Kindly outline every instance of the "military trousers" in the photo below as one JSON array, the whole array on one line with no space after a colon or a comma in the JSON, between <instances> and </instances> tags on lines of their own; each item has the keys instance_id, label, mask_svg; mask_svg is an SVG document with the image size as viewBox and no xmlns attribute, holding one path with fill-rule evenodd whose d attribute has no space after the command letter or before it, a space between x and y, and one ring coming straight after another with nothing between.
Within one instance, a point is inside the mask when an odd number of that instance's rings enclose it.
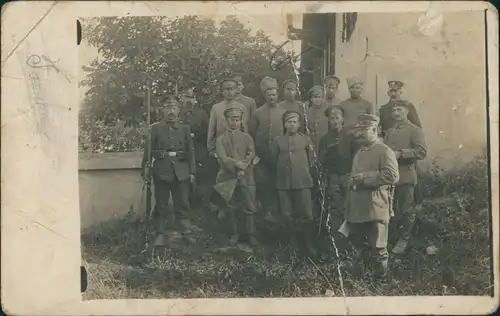
<instances>
[{"instance_id":1,"label":"military trousers","mask_svg":"<svg viewBox=\"0 0 500 316\"><path fill-rule=\"evenodd\" d=\"M273 215L279 215L274 213L278 206L278 200L276 191L275 187L276 177L276 165L268 162L265 162L261 160L256 167L257 193L257 199L259 200L261 207L265 213L270 213Z\"/></svg>"},{"instance_id":2,"label":"military trousers","mask_svg":"<svg viewBox=\"0 0 500 316\"><path fill-rule=\"evenodd\" d=\"M170 195L172 195L173 203L173 209L176 220L184 220L189 219L190 211L190 204L189 200L190 190L190 181L179 181L176 179L170 182L155 178L154 181L155 205L156 229L158 233L164 233L168 216L168 210Z\"/></svg>"},{"instance_id":3,"label":"military trousers","mask_svg":"<svg viewBox=\"0 0 500 316\"><path fill-rule=\"evenodd\" d=\"M332 173L327 174L327 197L328 209L333 220L341 221L345 213L345 201L347 189L347 179L348 175L343 175ZM336 224L341 224L340 222Z\"/></svg>"},{"instance_id":4,"label":"military trousers","mask_svg":"<svg viewBox=\"0 0 500 316\"><path fill-rule=\"evenodd\" d=\"M393 221L397 228L395 233L397 237L407 241L410 237L412 231L416 216L415 211L415 186L412 182L407 184L396 185L394 193L395 211L395 215Z\"/></svg>"},{"instance_id":5,"label":"military trousers","mask_svg":"<svg viewBox=\"0 0 500 316\"><path fill-rule=\"evenodd\" d=\"M313 209L311 195L311 191L308 187L307 189L283 190L278 190L278 194L279 204L281 216L284 222L288 222L292 221L296 223L296 224L309 223L313 221Z\"/></svg>"},{"instance_id":6,"label":"military trousers","mask_svg":"<svg viewBox=\"0 0 500 316\"><path fill-rule=\"evenodd\" d=\"M229 205L232 224L232 233L240 235L255 235L255 226L254 219L256 212L256 186L240 185L236 187Z\"/></svg>"},{"instance_id":7,"label":"military trousers","mask_svg":"<svg viewBox=\"0 0 500 316\"><path fill-rule=\"evenodd\" d=\"M365 267L367 267L375 265L375 272L380 275L385 275L387 272L389 254L387 249L388 241L388 222L382 221L369 221L371 222L355 223L349 223L349 227L350 231L349 238L354 246L360 251L361 259Z\"/></svg>"}]
</instances>

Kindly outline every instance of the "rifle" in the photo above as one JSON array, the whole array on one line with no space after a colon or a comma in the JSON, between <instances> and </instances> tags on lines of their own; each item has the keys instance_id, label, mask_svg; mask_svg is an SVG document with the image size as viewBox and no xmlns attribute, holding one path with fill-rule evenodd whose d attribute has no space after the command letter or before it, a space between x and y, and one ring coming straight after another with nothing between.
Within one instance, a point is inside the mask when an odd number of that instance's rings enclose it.
<instances>
[{"instance_id":1,"label":"rifle","mask_svg":"<svg viewBox=\"0 0 500 316\"><path fill-rule=\"evenodd\" d=\"M146 154L146 161L144 173L146 175L143 186L143 191L146 186L146 208L145 212L146 216L145 224L144 241L145 247L142 253L143 253L147 250L149 246L148 237L150 233L150 230L152 218L152 194L151 175L152 165L151 142L151 117L150 113L151 101L151 90L150 81L148 81L147 86L147 129Z\"/></svg>"}]
</instances>

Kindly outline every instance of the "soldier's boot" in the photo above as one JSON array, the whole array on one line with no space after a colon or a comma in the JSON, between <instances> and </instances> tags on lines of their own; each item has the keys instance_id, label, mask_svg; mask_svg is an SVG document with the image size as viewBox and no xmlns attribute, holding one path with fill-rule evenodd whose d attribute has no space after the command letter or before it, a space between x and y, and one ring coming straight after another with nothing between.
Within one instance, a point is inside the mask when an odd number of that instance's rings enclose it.
<instances>
[{"instance_id":1,"label":"soldier's boot","mask_svg":"<svg viewBox=\"0 0 500 316\"><path fill-rule=\"evenodd\" d=\"M165 247L166 243L165 242L165 235L162 233L158 234L157 233L154 243L154 247Z\"/></svg>"},{"instance_id":2,"label":"soldier's boot","mask_svg":"<svg viewBox=\"0 0 500 316\"><path fill-rule=\"evenodd\" d=\"M400 231L401 235L396 244L392 250L392 254L400 255L404 254L407 248L413 229L415 221L415 214L405 214L402 218L401 222Z\"/></svg>"},{"instance_id":3,"label":"soldier's boot","mask_svg":"<svg viewBox=\"0 0 500 316\"><path fill-rule=\"evenodd\" d=\"M181 229L181 233L185 240L190 243L194 243L195 241L195 239L193 235L194 231L193 226L194 228L194 226L189 219L182 219L178 222L180 222Z\"/></svg>"},{"instance_id":4,"label":"soldier's boot","mask_svg":"<svg viewBox=\"0 0 500 316\"><path fill-rule=\"evenodd\" d=\"M389 255L386 248L379 248L374 250L373 256L374 262L373 277L375 284L382 286L388 284L388 259Z\"/></svg>"},{"instance_id":5,"label":"soldier's boot","mask_svg":"<svg viewBox=\"0 0 500 316\"><path fill-rule=\"evenodd\" d=\"M313 223L309 223L305 225L304 224L303 237L303 251L306 256L310 257L311 260L315 261L318 259L318 255L316 247L317 242L316 235L316 225Z\"/></svg>"},{"instance_id":6,"label":"soldier's boot","mask_svg":"<svg viewBox=\"0 0 500 316\"><path fill-rule=\"evenodd\" d=\"M247 241L250 246L255 250L260 251L262 248L255 235L256 231L255 222L255 216L253 215L246 215L245 221Z\"/></svg>"}]
</instances>

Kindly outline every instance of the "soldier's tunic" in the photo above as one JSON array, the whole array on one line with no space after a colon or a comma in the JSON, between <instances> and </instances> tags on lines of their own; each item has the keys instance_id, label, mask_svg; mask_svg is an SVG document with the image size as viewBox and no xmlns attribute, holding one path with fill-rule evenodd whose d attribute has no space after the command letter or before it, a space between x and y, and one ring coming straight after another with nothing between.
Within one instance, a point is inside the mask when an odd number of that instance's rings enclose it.
<instances>
[{"instance_id":1,"label":"soldier's tunic","mask_svg":"<svg viewBox=\"0 0 500 316\"><path fill-rule=\"evenodd\" d=\"M241 207L236 209L240 209L242 214L238 214L238 216L242 215L247 216L252 216L256 213L255 186L252 161L255 156L255 152L253 139L248 133L237 130L228 129L216 140L216 150L220 167L219 172L217 176L216 183L220 183L237 177L238 170L242 170L246 172L243 178L239 180L233 196L234 204L241 204ZM246 221L244 234L254 234L255 229L252 222Z\"/></svg>"},{"instance_id":2,"label":"soldier's tunic","mask_svg":"<svg viewBox=\"0 0 500 316\"><path fill-rule=\"evenodd\" d=\"M344 129L350 129L357 124L357 119L360 114L375 114L375 109L372 103L362 98L358 98L354 99L350 98L343 101L340 105L344 112Z\"/></svg>"},{"instance_id":3,"label":"soldier's tunic","mask_svg":"<svg viewBox=\"0 0 500 316\"><path fill-rule=\"evenodd\" d=\"M352 159L354 155L354 145L349 137L341 130L330 130L326 135L322 137L319 143L319 156L320 162L327 177L327 193L329 209L332 216L337 219L343 218L344 212L345 197L347 186L347 178L350 172L352 164Z\"/></svg>"},{"instance_id":4,"label":"soldier's tunic","mask_svg":"<svg viewBox=\"0 0 500 316\"><path fill-rule=\"evenodd\" d=\"M238 102L234 101L229 102L223 101L214 105L211 110L208 129L207 142L207 149L209 153L215 151L216 139L222 135L226 131L227 125L227 121L223 114L225 109L234 108L238 108L243 111L242 122L242 131L248 132L248 128L249 118L247 108L242 104Z\"/></svg>"},{"instance_id":5,"label":"soldier's tunic","mask_svg":"<svg viewBox=\"0 0 500 316\"><path fill-rule=\"evenodd\" d=\"M299 132L305 134L306 132L305 116L303 115L305 114L304 109L304 104L296 99L294 102L290 102L286 100L284 100L278 104L280 108L284 109L286 111L295 111L301 114Z\"/></svg>"},{"instance_id":6,"label":"soldier's tunic","mask_svg":"<svg viewBox=\"0 0 500 316\"><path fill-rule=\"evenodd\" d=\"M256 155L261 158L256 167L257 175L256 179L258 184L257 186L258 196L261 202L261 205L266 207L270 210L277 205L275 188L276 174L276 163L273 159L271 152L274 140L283 135L283 130L282 117L285 110L278 105L273 106L267 103L257 109L249 127L250 133L253 137L255 143Z\"/></svg>"},{"instance_id":7,"label":"soldier's tunic","mask_svg":"<svg viewBox=\"0 0 500 316\"><path fill-rule=\"evenodd\" d=\"M380 124L382 135L384 135L387 130L394 126L395 122L392 116L392 109L393 105L390 101L389 103L382 105L379 110ZM408 120L415 125L421 128L421 122L415 106L410 102L405 100L401 100L406 103L408 108Z\"/></svg>"},{"instance_id":8,"label":"soldier's tunic","mask_svg":"<svg viewBox=\"0 0 500 316\"><path fill-rule=\"evenodd\" d=\"M190 187L190 175L195 173L196 169L195 156L190 127L186 125L178 123L171 124L163 121L152 125L151 130L151 140L152 156L154 159L152 170L152 174L154 182L156 204L155 208L157 231L161 233L165 231L165 223L170 195L172 194L175 215L178 220L189 219L190 207L189 199ZM146 148L145 154L150 149Z\"/></svg>"},{"instance_id":9,"label":"soldier's tunic","mask_svg":"<svg viewBox=\"0 0 500 316\"><path fill-rule=\"evenodd\" d=\"M293 220L299 223L310 223L313 219L311 195L311 189L313 186L313 181L310 170L310 167L313 160L312 144L309 137L300 133L290 135L283 135L276 139L273 145L273 156L277 162L276 188L278 191L278 195L281 213L285 221Z\"/></svg>"},{"instance_id":10,"label":"soldier's tunic","mask_svg":"<svg viewBox=\"0 0 500 316\"><path fill-rule=\"evenodd\" d=\"M387 248L388 228L391 204L390 199L390 187L395 184L399 179L397 160L393 151L379 140L376 140L373 144L361 148L356 154L354 158L351 174L364 174L364 179L361 185L349 188L347 194L346 213L345 217L348 222L351 229L351 237L354 244L363 249L366 254L374 250L374 254L376 262L382 262L387 260L388 256ZM368 239L368 244L369 248L365 248L365 240Z\"/></svg>"},{"instance_id":11,"label":"soldier's tunic","mask_svg":"<svg viewBox=\"0 0 500 316\"><path fill-rule=\"evenodd\" d=\"M234 100L244 105L247 108L248 114L249 119L251 119L255 113L256 109L257 111L257 106L255 100L252 98L241 94Z\"/></svg>"},{"instance_id":12,"label":"soldier's tunic","mask_svg":"<svg viewBox=\"0 0 500 316\"><path fill-rule=\"evenodd\" d=\"M342 100L341 100L335 96L331 99L325 97L324 101L326 106L328 107L331 106L337 106L341 104L342 102Z\"/></svg>"},{"instance_id":13,"label":"soldier's tunic","mask_svg":"<svg viewBox=\"0 0 500 316\"><path fill-rule=\"evenodd\" d=\"M192 196L192 202L196 202L203 203L205 198L208 198L212 182L215 178L215 174L211 170L213 167L210 160L206 146L207 140L208 123L209 119L205 109L197 106L192 107L183 107L179 114L180 123L185 124L190 126L194 147L196 163L197 163L197 177L196 182L198 186L195 196Z\"/></svg>"},{"instance_id":14,"label":"soldier's tunic","mask_svg":"<svg viewBox=\"0 0 500 316\"><path fill-rule=\"evenodd\" d=\"M396 185L394 195L396 214L397 221L401 230L402 238L406 240L409 238L415 217L413 210L415 205L414 192L415 186L417 182L416 162L425 158L427 151L425 140L421 129L406 119L404 122L398 122L385 133L384 141L389 147L395 151L401 151L403 155L398 159L399 171L399 180Z\"/></svg>"},{"instance_id":15,"label":"soldier's tunic","mask_svg":"<svg viewBox=\"0 0 500 316\"><path fill-rule=\"evenodd\" d=\"M311 138L316 151L319 144L319 140L328 133L328 117L324 113L327 105L323 104L319 107L315 106L311 106L307 111L307 126L309 130L309 135Z\"/></svg>"}]
</instances>

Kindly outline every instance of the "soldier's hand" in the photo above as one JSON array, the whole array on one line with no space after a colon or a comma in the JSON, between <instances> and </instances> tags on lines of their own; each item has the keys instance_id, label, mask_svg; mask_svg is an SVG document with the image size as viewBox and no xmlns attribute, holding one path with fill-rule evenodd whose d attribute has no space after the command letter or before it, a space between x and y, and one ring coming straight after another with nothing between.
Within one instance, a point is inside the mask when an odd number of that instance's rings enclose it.
<instances>
[{"instance_id":1,"label":"soldier's hand","mask_svg":"<svg viewBox=\"0 0 500 316\"><path fill-rule=\"evenodd\" d=\"M402 152L400 150L396 150L398 151L395 151L395 155L397 159L401 158L402 156Z\"/></svg>"},{"instance_id":2,"label":"soldier's hand","mask_svg":"<svg viewBox=\"0 0 500 316\"><path fill-rule=\"evenodd\" d=\"M244 177L245 173L243 170L239 170L237 173L237 175L238 179L242 179Z\"/></svg>"},{"instance_id":3,"label":"soldier's hand","mask_svg":"<svg viewBox=\"0 0 500 316\"><path fill-rule=\"evenodd\" d=\"M190 174L190 182L193 183L196 181L196 178L194 174Z\"/></svg>"}]
</instances>

